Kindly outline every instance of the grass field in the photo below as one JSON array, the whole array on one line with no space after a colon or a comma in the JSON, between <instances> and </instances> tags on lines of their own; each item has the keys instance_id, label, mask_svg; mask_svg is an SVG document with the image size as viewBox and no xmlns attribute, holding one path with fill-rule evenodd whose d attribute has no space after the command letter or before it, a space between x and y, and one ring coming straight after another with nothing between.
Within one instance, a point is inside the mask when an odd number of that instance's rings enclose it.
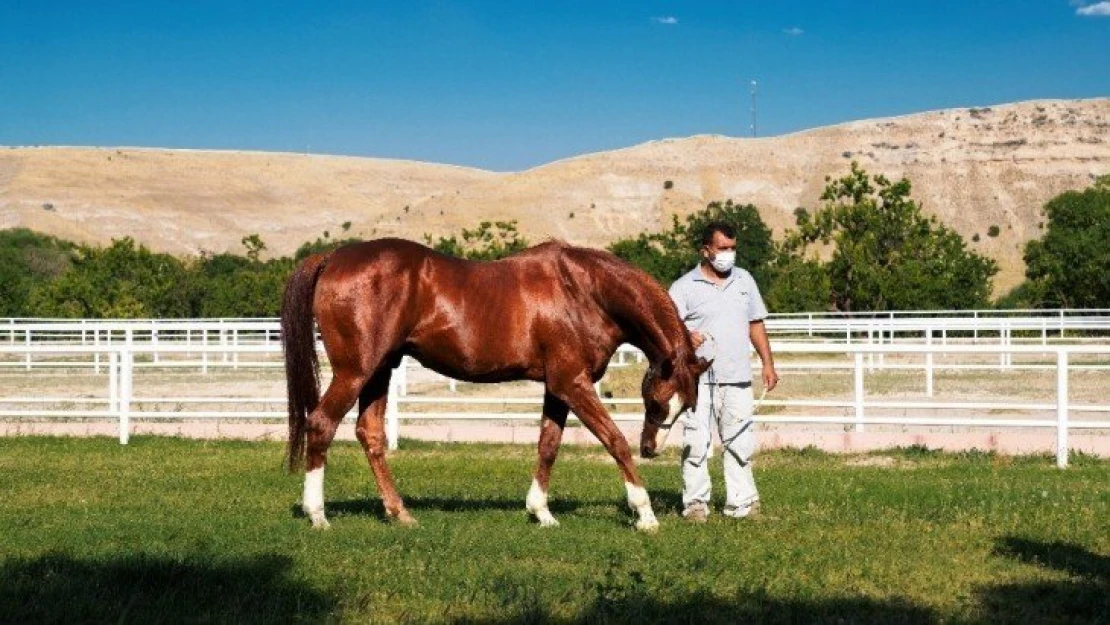
<instances>
[{"instance_id":1,"label":"grass field","mask_svg":"<svg viewBox=\"0 0 1110 625\"><path fill-rule=\"evenodd\" d=\"M810 450L764 453L757 468L765 512L757 519L737 521L714 515L706 526L687 525L678 516L680 486L675 452L642 467L663 527L657 536L634 533L615 465L592 447L565 449L555 470L552 507L562 526L546 530L528 521L522 507L535 457L531 447L405 443L391 458L400 487L422 527L412 530L385 524L368 469L358 445L333 446L326 487L332 531L312 531L296 509L302 480L281 470L282 445L269 443L209 442L139 437L123 448L111 439L10 438L0 440L0 622L43 622L521 622L1107 622L1110 610L1110 463L1080 456L1067 471L1056 470L1048 457L1009 458L983 454L944 455L916 448L862 456L832 456Z\"/></svg>"}]
</instances>

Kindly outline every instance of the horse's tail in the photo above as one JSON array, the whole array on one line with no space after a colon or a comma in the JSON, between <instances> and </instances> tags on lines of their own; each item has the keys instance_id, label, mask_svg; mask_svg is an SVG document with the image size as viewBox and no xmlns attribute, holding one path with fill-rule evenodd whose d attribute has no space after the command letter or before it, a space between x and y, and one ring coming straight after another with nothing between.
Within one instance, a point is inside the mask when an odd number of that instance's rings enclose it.
<instances>
[{"instance_id":1,"label":"horse's tail","mask_svg":"<svg viewBox=\"0 0 1110 625\"><path fill-rule=\"evenodd\" d=\"M317 407L320 398L319 365L315 345L315 333L313 313L313 302L317 279L326 264L327 256L318 254L307 257L296 269L286 283L281 310L281 331L288 395L288 431L287 468L291 471L297 470L303 461L305 453L307 416Z\"/></svg>"}]
</instances>

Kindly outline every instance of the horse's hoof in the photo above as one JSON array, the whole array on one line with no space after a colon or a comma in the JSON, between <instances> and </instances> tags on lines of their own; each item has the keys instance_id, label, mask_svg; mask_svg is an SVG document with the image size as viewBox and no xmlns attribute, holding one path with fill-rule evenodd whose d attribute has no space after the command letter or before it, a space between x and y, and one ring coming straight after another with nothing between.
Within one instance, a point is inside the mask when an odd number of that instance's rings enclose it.
<instances>
[{"instance_id":1,"label":"horse's hoof","mask_svg":"<svg viewBox=\"0 0 1110 625\"><path fill-rule=\"evenodd\" d=\"M549 513L545 515L538 515L535 517L537 521L541 527L558 527L561 523Z\"/></svg>"},{"instance_id":2,"label":"horse's hoof","mask_svg":"<svg viewBox=\"0 0 1110 625\"><path fill-rule=\"evenodd\" d=\"M651 534L657 533L659 529L659 522L655 519L642 519L635 522L635 527L638 531Z\"/></svg>"},{"instance_id":3,"label":"horse's hoof","mask_svg":"<svg viewBox=\"0 0 1110 625\"><path fill-rule=\"evenodd\" d=\"M397 514L390 517L396 523L404 527L415 528L419 527L418 521L406 510L402 510Z\"/></svg>"},{"instance_id":4,"label":"horse's hoof","mask_svg":"<svg viewBox=\"0 0 1110 625\"><path fill-rule=\"evenodd\" d=\"M330 524L325 517L321 516L313 516L311 520L312 528L315 530L328 530L331 528Z\"/></svg>"}]
</instances>

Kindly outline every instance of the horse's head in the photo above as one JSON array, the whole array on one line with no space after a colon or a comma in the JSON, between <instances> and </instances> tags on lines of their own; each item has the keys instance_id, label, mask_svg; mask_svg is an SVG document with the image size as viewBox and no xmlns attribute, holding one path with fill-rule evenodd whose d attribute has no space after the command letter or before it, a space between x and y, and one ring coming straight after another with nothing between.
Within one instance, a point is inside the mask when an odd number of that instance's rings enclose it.
<instances>
[{"instance_id":1,"label":"horse's head","mask_svg":"<svg viewBox=\"0 0 1110 625\"><path fill-rule=\"evenodd\" d=\"M697 404L698 386L698 378L710 367L711 361L696 357L691 351L688 357L680 358L673 354L650 366L645 374L642 384L642 394L645 405L645 418L640 447L641 456L645 458L655 457L657 451L657 436L661 429L669 429L683 410L695 408Z\"/></svg>"}]
</instances>

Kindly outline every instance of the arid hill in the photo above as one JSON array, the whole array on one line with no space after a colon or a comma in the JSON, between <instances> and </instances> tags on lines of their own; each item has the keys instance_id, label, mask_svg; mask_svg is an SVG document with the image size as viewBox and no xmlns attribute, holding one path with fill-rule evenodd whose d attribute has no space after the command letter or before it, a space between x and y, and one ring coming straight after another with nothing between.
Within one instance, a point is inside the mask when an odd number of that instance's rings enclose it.
<instances>
[{"instance_id":1,"label":"arid hill","mask_svg":"<svg viewBox=\"0 0 1110 625\"><path fill-rule=\"evenodd\" d=\"M1021 246L1041 233L1043 203L1064 190L1086 188L1097 175L1110 173L1110 98L1078 101L1037 101L980 108L954 109L856 122L775 137L753 139L710 136L655 141L633 147L562 160L522 172L505 174L445 165L394 160L276 153L195 151L124 148L16 147L0 150L0 228L22 226L74 240L101 243L129 235L155 249L179 253L241 249L242 236L259 233L271 253L285 253L325 232L342 236L342 225L350 221L348 236L371 237L393 235L420 240L424 233L445 234L489 220L515 220L532 241L551 236L597 246L644 230L667 227L671 214L685 215L717 199L756 204L777 235L792 225L796 206L815 207L827 176L842 175L854 159L870 172L909 177L924 208L965 235L972 247L999 260L1002 269L995 290L1005 290L1022 279ZM987 236L991 226L998 226L998 237Z\"/></svg>"}]
</instances>

